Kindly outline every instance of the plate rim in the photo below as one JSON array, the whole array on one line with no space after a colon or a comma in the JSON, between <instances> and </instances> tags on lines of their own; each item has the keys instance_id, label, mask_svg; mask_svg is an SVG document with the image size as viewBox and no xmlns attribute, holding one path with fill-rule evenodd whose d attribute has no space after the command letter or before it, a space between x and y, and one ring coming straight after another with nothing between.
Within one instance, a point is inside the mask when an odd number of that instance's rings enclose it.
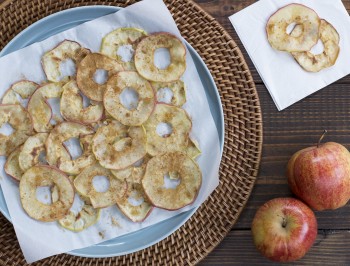
<instances>
[{"instance_id":1,"label":"plate rim","mask_svg":"<svg viewBox=\"0 0 350 266\"><path fill-rule=\"evenodd\" d=\"M4 56L4 53L9 54L7 51L12 45L15 42L23 36L27 32L31 30L38 25L43 23L48 20L55 19L55 17L68 14L73 12L77 12L77 10L88 10L90 9L95 11L96 9L107 10L111 10L111 13L116 12L124 8L123 7L102 5L91 5L87 6L83 6L66 9L52 14L44 17L33 23L29 26L17 34L12 40L8 42L5 46L0 52L0 57ZM100 255L93 255L78 253L76 251L84 250L84 249L98 245L103 243L103 242L86 247L70 251L64 253L76 256L92 258L104 258L108 257L117 256L127 255L147 248L163 240L175 232L189 220L200 206L191 209L181 214L186 213L186 218L176 226L166 233L161 237L140 247L120 253L116 252L112 254ZM222 159L225 140L225 122L224 118L223 107L219 93L215 82L213 77L204 61L195 49L183 38L183 40L188 48L197 58L203 67L205 71L211 85L214 89L217 101L219 103L218 108L220 115L221 128L220 129L217 127L219 139L220 147L220 159ZM12 223L9 213L7 213L0 207L0 211L9 222ZM88 21L84 21L84 23ZM19 48L21 49L25 47ZM126 236L126 234L122 236Z\"/></svg>"}]
</instances>

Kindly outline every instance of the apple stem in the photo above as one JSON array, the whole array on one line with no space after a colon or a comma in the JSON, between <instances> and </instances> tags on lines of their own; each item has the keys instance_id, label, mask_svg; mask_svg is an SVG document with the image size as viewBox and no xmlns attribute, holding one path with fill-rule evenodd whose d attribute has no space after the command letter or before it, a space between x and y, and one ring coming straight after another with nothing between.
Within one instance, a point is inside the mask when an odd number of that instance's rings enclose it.
<instances>
[{"instance_id":1,"label":"apple stem","mask_svg":"<svg viewBox=\"0 0 350 266\"><path fill-rule=\"evenodd\" d=\"M287 224L287 220L283 217L282 223L282 227L285 228Z\"/></svg>"},{"instance_id":2,"label":"apple stem","mask_svg":"<svg viewBox=\"0 0 350 266\"><path fill-rule=\"evenodd\" d=\"M327 129L326 131L325 129L319 140L317 146L318 149L319 147L321 143L321 142L326 134L327 133Z\"/></svg>"}]
</instances>

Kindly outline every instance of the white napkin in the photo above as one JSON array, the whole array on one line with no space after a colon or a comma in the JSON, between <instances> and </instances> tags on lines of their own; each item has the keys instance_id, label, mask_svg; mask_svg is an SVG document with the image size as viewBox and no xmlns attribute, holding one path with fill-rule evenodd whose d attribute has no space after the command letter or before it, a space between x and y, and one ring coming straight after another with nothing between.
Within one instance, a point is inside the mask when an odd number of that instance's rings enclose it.
<instances>
[{"instance_id":1,"label":"white napkin","mask_svg":"<svg viewBox=\"0 0 350 266\"><path fill-rule=\"evenodd\" d=\"M219 140L217 130L208 103L204 89L190 54L187 50L187 69L182 78L187 86L187 102L184 107L192 118L193 124L192 135L199 143L203 154L197 159L203 174L202 187L196 200L193 204L178 211L171 212L155 208L149 217L143 223L134 223L125 218L115 206L110 207L102 210L101 219L97 224L79 233L75 233L64 229L55 222L45 223L31 219L23 210L19 197L18 184L5 175L3 168L5 158L0 156L0 164L1 174L0 183L21 248L28 263L53 255L88 246L105 241L130 232L136 231L164 220L202 204L218 184L218 171L221 157ZM150 33L164 31L172 33L182 38L169 11L161 0L145 0L117 12L83 24L53 36L45 40L0 58L0 97L12 83L24 78L38 82L44 81L45 77L40 64L40 59L44 52L49 50L65 39L74 40L93 51L99 51L100 44L103 36L115 29L121 27L140 27ZM112 217L119 222L119 226L113 226Z\"/></svg>"},{"instance_id":2,"label":"white napkin","mask_svg":"<svg viewBox=\"0 0 350 266\"><path fill-rule=\"evenodd\" d=\"M231 16L229 18L243 44L279 110L283 109L326 86L349 74L350 72L349 62L350 54L350 18L341 0L261 0ZM266 24L270 16L280 8L291 3L298 3L303 4L315 10L319 16L332 24L336 29L340 36L340 53L337 61L335 65L316 73L311 73L307 72L301 68L290 54L273 49L268 42L265 29Z\"/></svg>"}]
</instances>

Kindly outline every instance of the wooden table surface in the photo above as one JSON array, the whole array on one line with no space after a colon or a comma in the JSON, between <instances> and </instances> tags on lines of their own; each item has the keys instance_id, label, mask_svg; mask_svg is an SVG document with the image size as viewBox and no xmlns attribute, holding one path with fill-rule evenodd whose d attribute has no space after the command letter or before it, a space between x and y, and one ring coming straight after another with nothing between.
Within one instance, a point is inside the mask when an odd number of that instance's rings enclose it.
<instances>
[{"instance_id":1,"label":"wooden table surface","mask_svg":"<svg viewBox=\"0 0 350 266\"><path fill-rule=\"evenodd\" d=\"M350 149L350 75L282 111L278 112L276 107L232 26L228 17L255 2L254 0L195 0L200 6L210 14L221 24L237 43L244 55L254 79L260 99L263 118L263 150L259 173L254 189L247 204L237 222L229 234L209 256L202 261L200 265L231 265L235 264L242 265L269 264L268 260L261 256L252 243L252 238L250 229L252 220L259 206L271 199L279 197L293 196L288 186L285 173L287 162L294 152L314 144L325 129L329 132L324 141L333 141L341 143ZM350 265L350 201L346 206L334 211L328 211L316 212L319 230L316 242L303 259L297 261L297 265L313 265L317 264L330 265ZM350 0L343 0L344 5L350 11Z\"/></svg>"}]
</instances>

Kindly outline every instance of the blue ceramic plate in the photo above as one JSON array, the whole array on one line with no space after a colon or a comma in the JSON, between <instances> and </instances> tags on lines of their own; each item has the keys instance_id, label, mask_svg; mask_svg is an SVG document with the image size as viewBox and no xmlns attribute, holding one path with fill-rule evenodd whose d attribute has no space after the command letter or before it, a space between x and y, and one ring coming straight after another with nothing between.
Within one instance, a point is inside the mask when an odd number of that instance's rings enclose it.
<instances>
[{"instance_id":1,"label":"blue ceramic plate","mask_svg":"<svg viewBox=\"0 0 350 266\"><path fill-rule=\"evenodd\" d=\"M85 248L69 252L69 254L87 257L110 257L128 254L148 247L160 241L168 236L176 230L188 220L196 210L196 208L180 214L167 220L139 231L115 238L105 242ZM83 23L117 11L121 8L106 6L89 6L87 7L80 7L66 10L46 17L31 25L19 34L0 52L0 57L27 46L35 42L41 41L53 35ZM194 49L187 43L186 44L194 61L202 81L210 105L210 109L214 119L218 131L222 154L224 139L224 127L223 112L221 103L217 89L209 71L203 61ZM1 189L0 190L0 211L10 222L11 220Z\"/></svg>"}]
</instances>

